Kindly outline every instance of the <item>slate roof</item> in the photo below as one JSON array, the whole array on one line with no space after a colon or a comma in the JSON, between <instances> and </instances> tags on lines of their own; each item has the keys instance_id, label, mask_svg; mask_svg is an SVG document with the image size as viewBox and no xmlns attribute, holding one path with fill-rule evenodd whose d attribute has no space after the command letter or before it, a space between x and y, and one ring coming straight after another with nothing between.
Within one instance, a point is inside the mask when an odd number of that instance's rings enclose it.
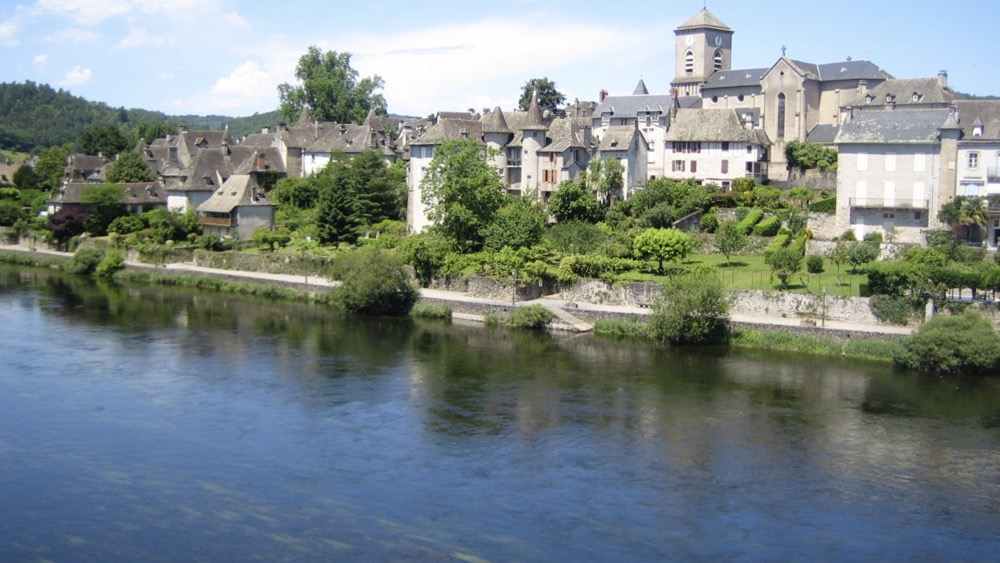
<instances>
[{"instance_id":1,"label":"slate roof","mask_svg":"<svg viewBox=\"0 0 1000 563\"><path fill-rule=\"evenodd\" d=\"M248 174L258 170L258 157L262 154L264 158L265 170L274 172L285 173L286 171L283 161L281 159L281 152L276 147L254 147L237 145L231 148L231 152L228 156L233 174Z\"/></svg>"},{"instance_id":2,"label":"slate roof","mask_svg":"<svg viewBox=\"0 0 1000 563\"><path fill-rule=\"evenodd\" d=\"M852 61L847 61L837 62L815 65L820 80L825 81L848 80L883 80L892 79L891 75L870 61L866 60Z\"/></svg>"},{"instance_id":3,"label":"slate roof","mask_svg":"<svg viewBox=\"0 0 1000 563\"><path fill-rule=\"evenodd\" d=\"M366 125L340 124L333 127L324 135L305 148L306 152L315 153L325 153L342 152L352 154L363 152L366 148L375 148L370 146L371 129Z\"/></svg>"},{"instance_id":4,"label":"slate roof","mask_svg":"<svg viewBox=\"0 0 1000 563\"><path fill-rule=\"evenodd\" d=\"M122 205L160 205L165 206L167 202L167 190L157 181L150 182L130 183L121 184L125 189L125 196L122 201ZM84 190L98 184L79 182L72 182L57 191L53 199L54 203L65 205L84 205L82 197Z\"/></svg>"},{"instance_id":5,"label":"slate roof","mask_svg":"<svg viewBox=\"0 0 1000 563\"><path fill-rule=\"evenodd\" d=\"M767 72L770 68L753 68L749 69L743 69L723 71L717 71L710 77L706 84L702 86L702 91L709 90L715 88L725 88L755 86L760 86L761 79Z\"/></svg>"},{"instance_id":6,"label":"slate roof","mask_svg":"<svg viewBox=\"0 0 1000 563\"><path fill-rule=\"evenodd\" d=\"M548 135L551 139L550 143L538 151L538 153L560 153L572 148L590 149L583 141L584 137L582 129L590 125L590 118L582 117L584 118L557 118L551 123L548 131Z\"/></svg>"},{"instance_id":7,"label":"slate roof","mask_svg":"<svg viewBox=\"0 0 1000 563\"><path fill-rule=\"evenodd\" d=\"M836 137L839 132L839 126L834 124L816 124L806 135L806 141L821 144L832 145L835 141Z\"/></svg>"},{"instance_id":8,"label":"slate roof","mask_svg":"<svg viewBox=\"0 0 1000 563\"><path fill-rule=\"evenodd\" d=\"M994 141L1000 140L1000 100L962 100L954 103L957 109L963 133L963 141L987 140ZM981 136L976 137L973 130L976 124L981 124L983 129Z\"/></svg>"},{"instance_id":9,"label":"slate roof","mask_svg":"<svg viewBox=\"0 0 1000 563\"><path fill-rule=\"evenodd\" d=\"M915 105L927 105L931 104L946 105L964 97L949 88L941 86L937 78L914 78L912 79L890 79L868 90L866 94L854 99L847 104L858 108L867 105L886 105L888 96L893 96L896 106ZM917 101L913 99L915 93L920 97ZM870 103L866 100L869 96L873 99Z\"/></svg>"},{"instance_id":10,"label":"slate roof","mask_svg":"<svg viewBox=\"0 0 1000 563\"><path fill-rule=\"evenodd\" d=\"M513 133L513 132L508 125L503 112L498 105L494 110L486 113L481 120L483 133Z\"/></svg>"},{"instance_id":11,"label":"slate roof","mask_svg":"<svg viewBox=\"0 0 1000 563\"><path fill-rule=\"evenodd\" d=\"M445 141L472 138L478 142L482 143L483 129L482 124L479 120L463 119L442 119L432 126L423 135L410 142L411 146L436 146Z\"/></svg>"},{"instance_id":12,"label":"slate roof","mask_svg":"<svg viewBox=\"0 0 1000 563\"><path fill-rule=\"evenodd\" d=\"M212 191L217 190L221 182L233 174L233 167L228 157L221 148L217 149L205 149L197 153L188 167L182 171L181 175L184 180L181 186L167 186L171 190L178 189L184 191Z\"/></svg>"},{"instance_id":13,"label":"slate roof","mask_svg":"<svg viewBox=\"0 0 1000 563\"><path fill-rule=\"evenodd\" d=\"M641 78L636 86L635 90L633 92L633 96L642 95L649 95L648 89Z\"/></svg>"},{"instance_id":14,"label":"slate roof","mask_svg":"<svg viewBox=\"0 0 1000 563\"><path fill-rule=\"evenodd\" d=\"M640 112L657 111L667 113L673 102L673 98L669 95L646 95L636 96L608 96L598 106L594 112L594 118L599 117L608 112L612 117L621 118L636 117Z\"/></svg>"},{"instance_id":15,"label":"slate roof","mask_svg":"<svg viewBox=\"0 0 1000 563\"><path fill-rule=\"evenodd\" d=\"M641 137L633 125L624 125L622 126L611 126L607 128L600 141L598 149L601 151L628 151L635 136Z\"/></svg>"},{"instance_id":16,"label":"slate roof","mask_svg":"<svg viewBox=\"0 0 1000 563\"><path fill-rule=\"evenodd\" d=\"M731 31L730 28L705 8L703 9L679 26L676 30L697 29L708 28Z\"/></svg>"},{"instance_id":17,"label":"slate roof","mask_svg":"<svg viewBox=\"0 0 1000 563\"><path fill-rule=\"evenodd\" d=\"M769 144L766 136L762 130L744 127L742 121L735 111L731 109L692 109L678 112L665 137L666 141L699 142L737 142L742 143Z\"/></svg>"},{"instance_id":18,"label":"slate roof","mask_svg":"<svg viewBox=\"0 0 1000 563\"><path fill-rule=\"evenodd\" d=\"M938 144L940 129L948 125L949 120L954 121L951 109L925 109L923 110L874 110L857 112L849 122L843 124L835 140L835 144Z\"/></svg>"},{"instance_id":19,"label":"slate roof","mask_svg":"<svg viewBox=\"0 0 1000 563\"><path fill-rule=\"evenodd\" d=\"M198 213L232 213L237 207L246 206L274 206L273 202L269 199L265 192L250 175L238 174L230 177L206 201L197 207Z\"/></svg>"}]
</instances>

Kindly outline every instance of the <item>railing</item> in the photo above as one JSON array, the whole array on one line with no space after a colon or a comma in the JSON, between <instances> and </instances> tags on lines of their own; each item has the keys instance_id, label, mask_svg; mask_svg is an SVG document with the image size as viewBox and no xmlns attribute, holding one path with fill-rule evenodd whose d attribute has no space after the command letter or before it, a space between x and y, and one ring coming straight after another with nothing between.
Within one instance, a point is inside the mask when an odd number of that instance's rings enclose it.
<instances>
[{"instance_id":1,"label":"railing","mask_svg":"<svg viewBox=\"0 0 1000 563\"><path fill-rule=\"evenodd\" d=\"M929 200L925 199L897 199L875 198L850 198L849 203L850 207L857 208L880 209L906 209L925 210L929 209Z\"/></svg>"},{"instance_id":2,"label":"railing","mask_svg":"<svg viewBox=\"0 0 1000 563\"><path fill-rule=\"evenodd\" d=\"M987 182L995 184L996 183L1000 183L1000 168L996 167L989 167L987 170Z\"/></svg>"},{"instance_id":3,"label":"railing","mask_svg":"<svg viewBox=\"0 0 1000 563\"><path fill-rule=\"evenodd\" d=\"M221 227L234 227L232 218L226 218L199 216L197 218L199 224L204 226Z\"/></svg>"}]
</instances>

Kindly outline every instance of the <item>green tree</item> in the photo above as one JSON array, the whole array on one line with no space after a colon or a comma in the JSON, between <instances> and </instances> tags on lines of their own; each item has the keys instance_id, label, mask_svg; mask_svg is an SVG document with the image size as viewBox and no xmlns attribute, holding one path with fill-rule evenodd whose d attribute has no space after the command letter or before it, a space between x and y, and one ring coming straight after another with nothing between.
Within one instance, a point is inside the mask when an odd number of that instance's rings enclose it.
<instances>
[{"instance_id":1,"label":"green tree","mask_svg":"<svg viewBox=\"0 0 1000 563\"><path fill-rule=\"evenodd\" d=\"M584 222L572 220L572 221L560 222L552 226L546 234L557 250L570 255L591 253L597 249L607 237L599 226Z\"/></svg>"},{"instance_id":2,"label":"green tree","mask_svg":"<svg viewBox=\"0 0 1000 563\"><path fill-rule=\"evenodd\" d=\"M308 108L315 120L342 123L361 123L372 110L380 114L386 113L386 101L378 91L385 87L382 78L376 75L359 79L359 73L350 66L351 53L323 52L316 46L310 46L307 52L299 60L295 74L299 84L295 86L285 83L278 86L281 112L288 121L296 120L303 108Z\"/></svg>"},{"instance_id":3,"label":"green tree","mask_svg":"<svg viewBox=\"0 0 1000 563\"><path fill-rule=\"evenodd\" d=\"M421 233L411 235L404 239L400 247L400 252L404 260L413 267L417 278L423 287L427 287L444 264L447 256L453 249L452 243L433 229L430 229Z\"/></svg>"},{"instance_id":4,"label":"green tree","mask_svg":"<svg viewBox=\"0 0 1000 563\"><path fill-rule=\"evenodd\" d=\"M558 222L575 221L594 223L600 221L603 215L601 207L596 198L590 193L582 182L568 180L559 184L558 189L549 197L548 206L549 212L555 217Z\"/></svg>"},{"instance_id":5,"label":"green tree","mask_svg":"<svg viewBox=\"0 0 1000 563\"><path fill-rule=\"evenodd\" d=\"M283 247L291 241L291 235L287 231L281 230L272 230L264 226L256 228L252 235L252 240L261 248L273 253L279 247Z\"/></svg>"},{"instance_id":6,"label":"green tree","mask_svg":"<svg viewBox=\"0 0 1000 563\"><path fill-rule=\"evenodd\" d=\"M633 244L634 254L641 259L652 259L658 261L658 271L664 272L663 261L675 261L682 260L690 255L694 250L697 243L694 238L676 229L657 229L651 228L645 230L636 237Z\"/></svg>"},{"instance_id":7,"label":"green tree","mask_svg":"<svg viewBox=\"0 0 1000 563\"><path fill-rule=\"evenodd\" d=\"M120 153L117 158L108 168L105 174L106 181L112 183L122 183L147 182L155 180L156 176L154 172L143 158L142 156L134 152L129 151Z\"/></svg>"},{"instance_id":8,"label":"green tree","mask_svg":"<svg viewBox=\"0 0 1000 563\"><path fill-rule=\"evenodd\" d=\"M509 247L515 250L533 246L540 242L545 232L546 216L542 205L526 197L512 196L509 202L498 210L492 222L484 229L484 248L488 250L497 251L505 247Z\"/></svg>"},{"instance_id":9,"label":"green tree","mask_svg":"<svg viewBox=\"0 0 1000 563\"><path fill-rule=\"evenodd\" d=\"M847 240L838 240L834 247L831 251L829 257L832 262L836 265L838 274L840 273L840 268L842 264L849 263L850 257L850 248Z\"/></svg>"},{"instance_id":10,"label":"green tree","mask_svg":"<svg viewBox=\"0 0 1000 563\"><path fill-rule=\"evenodd\" d=\"M866 241L856 241L849 244L848 251L848 262L851 264L853 273L857 273L860 267L878 258L881 249L877 243Z\"/></svg>"},{"instance_id":11,"label":"green tree","mask_svg":"<svg viewBox=\"0 0 1000 563\"><path fill-rule=\"evenodd\" d=\"M72 148L71 143L66 145L54 146L44 150L39 154L35 167L35 171L39 178L39 186L47 190L52 190L57 188L61 185L63 176Z\"/></svg>"},{"instance_id":12,"label":"green tree","mask_svg":"<svg viewBox=\"0 0 1000 563\"><path fill-rule=\"evenodd\" d=\"M739 226L738 222L734 220L730 220L724 222L717 227L714 239L714 244L717 249L726 256L727 267L730 262L730 255L738 252L745 248L748 242L747 236Z\"/></svg>"},{"instance_id":13,"label":"green tree","mask_svg":"<svg viewBox=\"0 0 1000 563\"><path fill-rule=\"evenodd\" d=\"M0 226L12 226L19 221L27 219L26 215L23 211L21 207L17 202L8 200L2 200L0 203Z\"/></svg>"},{"instance_id":14,"label":"green tree","mask_svg":"<svg viewBox=\"0 0 1000 563\"><path fill-rule=\"evenodd\" d=\"M731 298L725 289L717 271L705 268L698 271L672 276L661 286L661 293L655 302L649 323L652 332L658 339L679 344L709 344L725 342L729 333L729 311Z\"/></svg>"},{"instance_id":15,"label":"green tree","mask_svg":"<svg viewBox=\"0 0 1000 563\"><path fill-rule=\"evenodd\" d=\"M359 212L359 202L356 195L357 185L356 178L345 159L331 161L326 170L317 177L319 188L319 199L317 219L317 228L320 240L325 244L353 243L357 241L363 221Z\"/></svg>"},{"instance_id":16,"label":"green tree","mask_svg":"<svg viewBox=\"0 0 1000 563\"><path fill-rule=\"evenodd\" d=\"M554 112L559 110L559 106L565 101L565 96L557 90L556 84L546 77L544 78L536 78L528 80L522 88L522 92L519 101L519 108L526 111L529 107L533 96L537 94L537 98L539 107L543 111L547 109Z\"/></svg>"},{"instance_id":17,"label":"green tree","mask_svg":"<svg viewBox=\"0 0 1000 563\"><path fill-rule=\"evenodd\" d=\"M836 149L805 141L798 141L794 140L787 143L785 149L786 161L790 168L795 168L804 171L810 169L817 169L821 171L827 171L836 170L838 154Z\"/></svg>"},{"instance_id":18,"label":"green tree","mask_svg":"<svg viewBox=\"0 0 1000 563\"><path fill-rule=\"evenodd\" d=\"M333 264L333 277L341 281L341 285L335 292L335 300L351 313L378 315L406 315L418 299L419 293L410 281L401 258L394 253L372 248L362 248L337 258Z\"/></svg>"},{"instance_id":19,"label":"green tree","mask_svg":"<svg viewBox=\"0 0 1000 563\"><path fill-rule=\"evenodd\" d=\"M352 183L355 196L358 202L358 211L362 224L373 225L382 221L405 219L405 207L401 205L401 194L405 193L406 185L405 169L388 165L380 152L373 150L367 150L346 162L346 172L354 176Z\"/></svg>"},{"instance_id":20,"label":"green tree","mask_svg":"<svg viewBox=\"0 0 1000 563\"><path fill-rule=\"evenodd\" d=\"M794 248L788 247L784 247L773 252L768 258L767 262L771 269L773 274L779 278L783 289L787 287L787 281L790 276L798 272L801 268L803 257L800 251Z\"/></svg>"},{"instance_id":21,"label":"green tree","mask_svg":"<svg viewBox=\"0 0 1000 563\"><path fill-rule=\"evenodd\" d=\"M109 225L116 219L127 213L123 204L125 193L125 187L119 184L93 184L84 187L80 195L82 203L86 205L89 215L86 225L86 231L95 236L102 236L107 234Z\"/></svg>"},{"instance_id":22,"label":"green tree","mask_svg":"<svg viewBox=\"0 0 1000 563\"><path fill-rule=\"evenodd\" d=\"M52 237L55 241L58 249L65 250L70 239L85 232L85 224L89 216L85 213L77 209L64 207L55 213L49 216L49 221L45 228L52 233Z\"/></svg>"},{"instance_id":23,"label":"green tree","mask_svg":"<svg viewBox=\"0 0 1000 563\"><path fill-rule=\"evenodd\" d=\"M989 319L968 308L961 316L937 315L918 329L916 333L904 340L894 359L896 363L912 369L953 374L997 373L1000 368L1000 338Z\"/></svg>"},{"instance_id":24,"label":"green tree","mask_svg":"<svg viewBox=\"0 0 1000 563\"><path fill-rule=\"evenodd\" d=\"M77 143L83 153L90 155L102 154L110 158L130 148L131 142L119 126L115 124L109 125L99 125L88 128L79 136Z\"/></svg>"},{"instance_id":25,"label":"green tree","mask_svg":"<svg viewBox=\"0 0 1000 563\"><path fill-rule=\"evenodd\" d=\"M12 179L16 187L21 190L37 189L39 186L40 179L32 166L25 164L17 169L14 173Z\"/></svg>"},{"instance_id":26,"label":"green tree","mask_svg":"<svg viewBox=\"0 0 1000 563\"><path fill-rule=\"evenodd\" d=\"M972 240L974 234L987 225L990 217L988 206L982 198L969 196L956 196L941 207L938 216L939 220L952 226L955 231L955 236L967 240Z\"/></svg>"},{"instance_id":27,"label":"green tree","mask_svg":"<svg viewBox=\"0 0 1000 563\"><path fill-rule=\"evenodd\" d=\"M505 186L496 171L488 162L488 152L473 139L446 141L438 147L422 182L422 202L429 207L428 217L441 227L443 233L465 251L475 251L482 247L486 229L504 202Z\"/></svg>"},{"instance_id":28,"label":"green tree","mask_svg":"<svg viewBox=\"0 0 1000 563\"><path fill-rule=\"evenodd\" d=\"M605 208L610 208L615 199L619 199L623 196L624 180L624 167L618 159L614 158L603 160L591 160L586 178L588 187L596 196L598 200Z\"/></svg>"},{"instance_id":29,"label":"green tree","mask_svg":"<svg viewBox=\"0 0 1000 563\"><path fill-rule=\"evenodd\" d=\"M801 208L807 208L814 196L813 191L808 188L801 187L797 187L790 190L787 195L791 199Z\"/></svg>"}]
</instances>

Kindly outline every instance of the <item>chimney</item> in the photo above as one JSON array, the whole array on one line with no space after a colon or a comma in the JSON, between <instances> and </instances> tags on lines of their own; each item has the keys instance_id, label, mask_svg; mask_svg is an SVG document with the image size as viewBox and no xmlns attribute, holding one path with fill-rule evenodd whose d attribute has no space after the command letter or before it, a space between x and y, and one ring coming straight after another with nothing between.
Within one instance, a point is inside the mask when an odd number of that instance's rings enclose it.
<instances>
[{"instance_id":1,"label":"chimney","mask_svg":"<svg viewBox=\"0 0 1000 563\"><path fill-rule=\"evenodd\" d=\"M265 135L270 133L269 128L270 127L265 126L261 128L261 133Z\"/></svg>"},{"instance_id":2,"label":"chimney","mask_svg":"<svg viewBox=\"0 0 1000 563\"><path fill-rule=\"evenodd\" d=\"M266 158L264 153L257 153L257 171L265 171L267 167L266 164Z\"/></svg>"},{"instance_id":3,"label":"chimney","mask_svg":"<svg viewBox=\"0 0 1000 563\"><path fill-rule=\"evenodd\" d=\"M287 124L283 122L279 122L277 125L277 129L276 127L277 132L283 132L287 131Z\"/></svg>"},{"instance_id":4,"label":"chimney","mask_svg":"<svg viewBox=\"0 0 1000 563\"><path fill-rule=\"evenodd\" d=\"M176 146L170 146L169 149L169 155L168 162L175 164L178 162L178 150Z\"/></svg>"},{"instance_id":5,"label":"chimney","mask_svg":"<svg viewBox=\"0 0 1000 563\"><path fill-rule=\"evenodd\" d=\"M180 133L186 133L189 131L189 127L186 125L180 125L178 129Z\"/></svg>"},{"instance_id":6,"label":"chimney","mask_svg":"<svg viewBox=\"0 0 1000 563\"><path fill-rule=\"evenodd\" d=\"M608 96L608 92L605 89L601 89L599 93L599 103L603 103Z\"/></svg>"},{"instance_id":7,"label":"chimney","mask_svg":"<svg viewBox=\"0 0 1000 563\"><path fill-rule=\"evenodd\" d=\"M867 80L859 80L858 85L858 97L862 97L867 95Z\"/></svg>"},{"instance_id":8,"label":"chimney","mask_svg":"<svg viewBox=\"0 0 1000 563\"><path fill-rule=\"evenodd\" d=\"M937 79L938 83L941 88L948 88L948 75L946 70L940 70L937 75Z\"/></svg>"}]
</instances>

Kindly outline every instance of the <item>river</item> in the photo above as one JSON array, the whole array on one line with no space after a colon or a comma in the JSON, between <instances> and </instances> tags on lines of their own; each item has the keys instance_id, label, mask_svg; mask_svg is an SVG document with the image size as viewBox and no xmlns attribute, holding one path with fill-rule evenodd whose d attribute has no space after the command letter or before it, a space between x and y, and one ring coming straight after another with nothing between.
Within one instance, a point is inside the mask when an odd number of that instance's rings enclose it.
<instances>
[{"instance_id":1,"label":"river","mask_svg":"<svg viewBox=\"0 0 1000 563\"><path fill-rule=\"evenodd\" d=\"M720 560L995 560L1000 552L1000 382L994 379L946 379L903 372L885 364L717 349L679 350L589 336L518 333L438 322L346 318L324 308L160 287L118 287L43 271L0 268L0 492L0 561L354 560L579 561Z\"/></svg>"}]
</instances>

